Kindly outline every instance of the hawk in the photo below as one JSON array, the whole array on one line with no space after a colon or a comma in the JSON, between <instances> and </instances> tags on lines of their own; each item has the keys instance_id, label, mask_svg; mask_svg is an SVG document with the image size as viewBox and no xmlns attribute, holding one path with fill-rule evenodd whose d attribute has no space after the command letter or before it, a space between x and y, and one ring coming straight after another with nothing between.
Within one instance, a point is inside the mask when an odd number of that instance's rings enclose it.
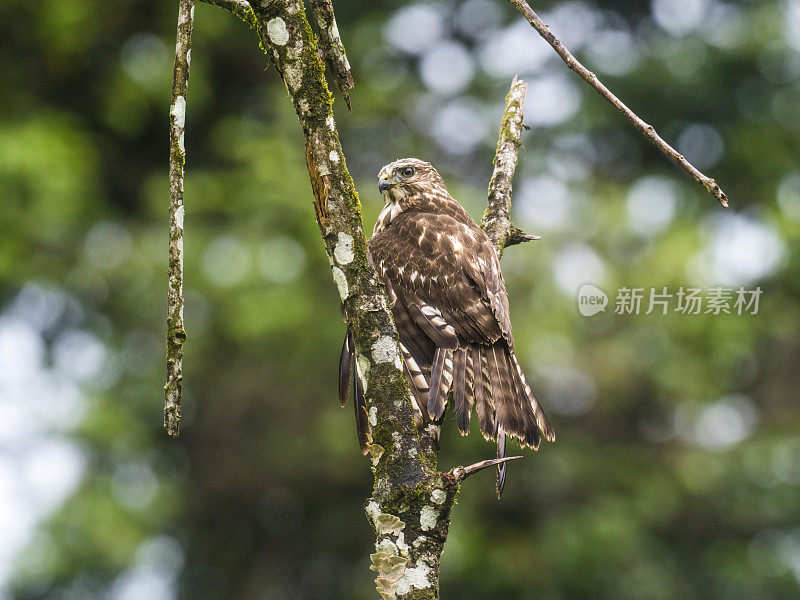
<instances>
[{"instance_id":1,"label":"hawk","mask_svg":"<svg viewBox=\"0 0 800 600\"><path fill-rule=\"evenodd\" d=\"M379 172L379 188L385 202L368 243L368 259L385 285L399 339L405 372L418 420L442 420L448 395L452 391L453 413L462 436L469 432L470 418L474 408L484 437L498 442L498 456L504 455L505 435L515 437L522 447L539 448L542 437L553 442L554 432L531 389L516 358L506 290L497 253L488 236L448 192L440 175L430 163L408 157L389 164ZM351 334L347 333L340 363L340 401L346 402L354 347ZM363 407L363 387L354 369L354 387L359 438L365 450L368 425ZM503 488L504 470L498 477L498 494Z\"/></svg>"}]
</instances>

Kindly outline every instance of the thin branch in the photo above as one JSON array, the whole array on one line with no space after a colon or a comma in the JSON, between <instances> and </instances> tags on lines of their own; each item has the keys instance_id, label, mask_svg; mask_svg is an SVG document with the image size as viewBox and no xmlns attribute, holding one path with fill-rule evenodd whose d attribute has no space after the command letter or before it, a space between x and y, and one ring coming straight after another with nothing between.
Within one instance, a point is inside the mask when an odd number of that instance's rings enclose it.
<instances>
[{"instance_id":1,"label":"thin branch","mask_svg":"<svg viewBox=\"0 0 800 600\"><path fill-rule=\"evenodd\" d=\"M518 159L518 153L521 142L520 138L523 125L523 110L528 84L515 76L506 99L506 103L500 126L497 148L493 163L494 169L489 185L487 206L480 225L486 232L494 245L500 257L505 247L511 245L539 238L525 234L520 230L513 227L510 217L512 183Z\"/></svg>"},{"instance_id":2,"label":"thin branch","mask_svg":"<svg viewBox=\"0 0 800 600\"><path fill-rule=\"evenodd\" d=\"M200 0L206 3L218 6L230 12L255 29L257 26L257 20L254 11L247 0Z\"/></svg>"},{"instance_id":3,"label":"thin branch","mask_svg":"<svg viewBox=\"0 0 800 600\"><path fill-rule=\"evenodd\" d=\"M522 13L531 25L554 49L570 69L574 71L601 95L615 106L619 112L657 148L686 171L724 206L728 207L727 197L716 182L702 173L658 135L654 128L639 117L619 99L598 79L596 75L583 66L554 35L543 21L531 8L525 0L507 0Z\"/></svg>"},{"instance_id":4,"label":"thin branch","mask_svg":"<svg viewBox=\"0 0 800 600\"><path fill-rule=\"evenodd\" d=\"M540 240L542 236L531 234L527 234L520 229L515 227L511 231L508 239L506 242L505 247L519 244L530 241Z\"/></svg>"},{"instance_id":5,"label":"thin branch","mask_svg":"<svg viewBox=\"0 0 800 600\"><path fill-rule=\"evenodd\" d=\"M461 481L483 469L495 466L512 460L516 460L522 458L522 456L513 456L507 457L486 460L475 463L466 467L461 466L455 467L448 472L449 476Z\"/></svg>"},{"instance_id":6,"label":"thin branch","mask_svg":"<svg viewBox=\"0 0 800 600\"><path fill-rule=\"evenodd\" d=\"M354 86L354 82L346 52L338 30L331 0L312 0L312 9L319 32L319 45L337 86L343 96L349 110L351 110L349 92Z\"/></svg>"},{"instance_id":7,"label":"thin branch","mask_svg":"<svg viewBox=\"0 0 800 600\"><path fill-rule=\"evenodd\" d=\"M183 320L183 229L184 221L183 184L186 155L184 141L187 90L188 86L190 53L194 13L194 0L180 0L179 6L171 106L170 111L170 148L169 171L170 203L169 209L170 219L168 285L167 344L167 378L165 388L164 425L169 435L178 437L180 430L182 387L182 369L183 347L186 337Z\"/></svg>"}]
</instances>

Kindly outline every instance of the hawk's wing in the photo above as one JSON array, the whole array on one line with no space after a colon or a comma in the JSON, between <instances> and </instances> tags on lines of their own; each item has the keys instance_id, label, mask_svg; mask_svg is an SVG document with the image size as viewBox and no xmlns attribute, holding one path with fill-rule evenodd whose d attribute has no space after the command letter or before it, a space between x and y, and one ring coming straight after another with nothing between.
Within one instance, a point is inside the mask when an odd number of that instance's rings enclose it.
<instances>
[{"instance_id":1,"label":"hawk's wing","mask_svg":"<svg viewBox=\"0 0 800 600\"><path fill-rule=\"evenodd\" d=\"M421 330L439 347L454 349L461 343L491 345L502 338L513 350L513 342L506 291L495 250L486 234L475 225L461 222L446 214L418 213L402 213L395 218L388 229L372 237L369 242L370 259L384 281L388 282L414 325Z\"/></svg>"},{"instance_id":2,"label":"hawk's wing","mask_svg":"<svg viewBox=\"0 0 800 600\"><path fill-rule=\"evenodd\" d=\"M369 240L370 260L387 287L412 389L418 404L425 406L431 418L438 419L443 415L448 391L453 387L455 416L461 432L467 434L472 407L476 409L484 437L496 439L506 433L518 438L523 445L538 447L543 432L547 439L554 439L553 431L526 380L514 353L507 295L496 252L486 234L474 224L440 213L404 212L396 216L388 227Z\"/></svg>"}]
</instances>

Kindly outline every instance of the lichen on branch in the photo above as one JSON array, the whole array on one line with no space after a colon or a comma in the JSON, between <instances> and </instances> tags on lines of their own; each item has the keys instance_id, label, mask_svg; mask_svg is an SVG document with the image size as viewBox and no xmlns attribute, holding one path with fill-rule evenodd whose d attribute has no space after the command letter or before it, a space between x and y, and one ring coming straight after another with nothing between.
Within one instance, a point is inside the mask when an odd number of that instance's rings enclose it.
<instances>
[{"instance_id":1,"label":"lichen on branch","mask_svg":"<svg viewBox=\"0 0 800 600\"><path fill-rule=\"evenodd\" d=\"M510 217L512 183L517 163L523 125L523 111L526 95L527 83L515 76L506 99L505 109L501 121L496 152L493 162L494 167L489 186L487 207L482 218L481 225L495 246L498 256L501 256L506 246L539 238L535 236L530 236L513 227Z\"/></svg>"},{"instance_id":2,"label":"lichen on branch","mask_svg":"<svg viewBox=\"0 0 800 600\"><path fill-rule=\"evenodd\" d=\"M343 43L341 39L335 17L331 0L311 0L313 13L319 34L319 46L326 61L336 84L350 110L351 107L349 92L354 86L354 82L350 66Z\"/></svg>"},{"instance_id":3,"label":"lichen on branch","mask_svg":"<svg viewBox=\"0 0 800 600\"><path fill-rule=\"evenodd\" d=\"M168 283L167 340L167 374L165 387L164 425L169 435L178 436L180 431L183 374L182 369L183 347L186 337L183 319L183 236L184 218L183 185L186 156L184 139L191 44L194 14L194 0L180 0L179 5L170 119L169 185L170 193L169 213L170 217Z\"/></svg>"}]
</instances>

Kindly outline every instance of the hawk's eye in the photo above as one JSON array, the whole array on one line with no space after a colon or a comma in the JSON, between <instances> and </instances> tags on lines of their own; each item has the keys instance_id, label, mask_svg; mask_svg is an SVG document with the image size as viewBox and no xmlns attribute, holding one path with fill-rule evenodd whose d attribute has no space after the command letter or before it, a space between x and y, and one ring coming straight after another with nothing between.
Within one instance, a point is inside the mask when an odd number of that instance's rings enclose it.
<instances>
[{"instance_id":1,"label":"hawk's eye","mask_svg":"<svg viewBox=\"0 0 800 600\"><path fill-rule=\"evenodd\" d=\"M415 171L413 167L406 167L401 170L401 174L402 176L407 178L413 176Z\"/></svg>"}]
</instances>

